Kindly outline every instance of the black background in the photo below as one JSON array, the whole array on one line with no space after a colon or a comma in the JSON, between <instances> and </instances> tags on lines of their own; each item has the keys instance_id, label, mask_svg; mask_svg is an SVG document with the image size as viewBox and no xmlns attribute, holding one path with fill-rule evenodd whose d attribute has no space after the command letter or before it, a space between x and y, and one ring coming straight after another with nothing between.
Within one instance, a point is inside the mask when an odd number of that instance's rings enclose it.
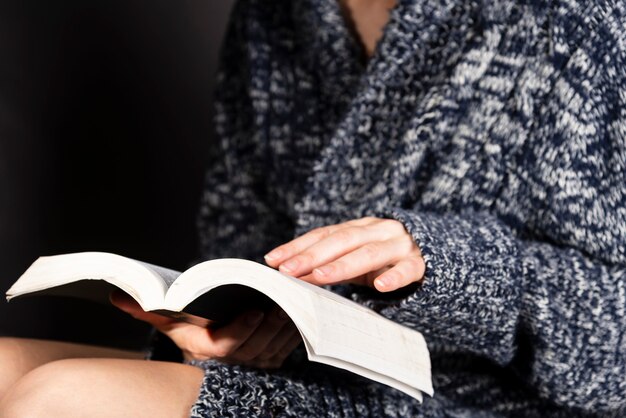
<instances>
[{"instance_id":1,"label":"black background","mask_svg":"<svg viewBox=\"0 0 626 418\"><path fill-rule=\"evenodd\" d=\"M232 0L65 0L58 2L39 0L0 0L0 289L3 294L34 259L41 255L90 250L110 251L173 268L184 269L196 256L195 216L212 140L211 96L219 46ZM143 344L146 327L110 307L98 306L76 300L31 298L5 303L0 300L0 334L95 343L132 348Z\"/></svg>"}]
</instances>

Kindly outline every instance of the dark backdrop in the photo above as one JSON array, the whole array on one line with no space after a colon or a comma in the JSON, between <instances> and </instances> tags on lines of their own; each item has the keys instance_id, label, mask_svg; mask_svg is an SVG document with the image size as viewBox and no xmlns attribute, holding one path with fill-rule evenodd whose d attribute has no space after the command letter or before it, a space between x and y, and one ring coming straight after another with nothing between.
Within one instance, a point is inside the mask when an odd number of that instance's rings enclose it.
<instances>
[{"instance_id":1,"label":"dark backdrop","mask_svg":"<svg viewBox=\"0 0 626 418\"><path fill-rule=\"evenodd\" d=\"M181 270L196 256L195 215L211 141L211 95L218 48L232 1L178 0L65 0L53 3L47 0L0 0L0 289L3 293L38 255L90 250L110 251ZM31 298L6 304L0 299L0 335L26 336L136 347L142 344L146 328L110 307L96 306L76 300Z\"/></svg>"}]
</instances>

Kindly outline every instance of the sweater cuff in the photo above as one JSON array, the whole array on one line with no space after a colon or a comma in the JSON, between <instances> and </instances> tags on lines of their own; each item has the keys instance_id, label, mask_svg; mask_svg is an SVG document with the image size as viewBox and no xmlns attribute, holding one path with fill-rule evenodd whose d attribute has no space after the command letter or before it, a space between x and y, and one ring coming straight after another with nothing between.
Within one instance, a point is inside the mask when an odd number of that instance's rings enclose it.
<instances>
[{"instance_id":1,"label":"sweater cuff","mask_svg":"<svg viewBox=\"0 0 626 418\"><path fill-rule=\"evenodd\" d=\"M509 228L492 215L476 213L461 214L444 214L422 213L400 209L392 209L382 215L400 221L414 238L422 253L426 264L426 272L422 284L416 291L396 305L385 307L381 313L400 322L411 317L417 328L449 345L490 357L500 364L507 364L513 357L515 333L519 315L523 285L522 269L516 241Z\"/></svg>"}]
</instances>

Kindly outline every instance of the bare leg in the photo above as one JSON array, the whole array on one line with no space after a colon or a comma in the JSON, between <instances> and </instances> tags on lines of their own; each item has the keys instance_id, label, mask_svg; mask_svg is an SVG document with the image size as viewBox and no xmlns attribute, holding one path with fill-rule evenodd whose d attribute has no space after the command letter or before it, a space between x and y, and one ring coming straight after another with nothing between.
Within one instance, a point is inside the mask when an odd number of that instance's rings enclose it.
<instances>
[{"instance_id":1,"label":"bare leg","mask_svg":"<svg viewBox=\"0 0 626 418\"><path fill-rule=\"evenodd\" d=\"M134 360L106 359L70 359L52 362L33 370L20 380L0 402L0 415L4 418L71 417L165 417L169 418L188 417L192 406L198 396L203 377L203 370L183 364Z\"/></svg>"},{"instance_id":2,"label":"bare leg","mask_svg":"<svg viewBox=\"0 0 626 418\"><path fill-rule=\"evenodd\" d=\"M85 345L40 340L11 338L0 338L0 374L0 400L6 394L9 389L21 378L32 370L45 364L53 361L71 358L96 358L94 357L137 359L142 357L142 353Z\"/></svg>"}]
</instances>

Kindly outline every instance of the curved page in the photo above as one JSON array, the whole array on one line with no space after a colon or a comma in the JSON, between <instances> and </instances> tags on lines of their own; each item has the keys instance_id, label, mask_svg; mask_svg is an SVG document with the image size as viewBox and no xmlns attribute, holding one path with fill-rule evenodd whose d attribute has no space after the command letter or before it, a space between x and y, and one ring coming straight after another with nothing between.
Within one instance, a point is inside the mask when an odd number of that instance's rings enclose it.
<instances>
[{"instance_id":1,"label":"curved page","mask_svg":"<svg viewBox=\"0 0 626 418\"><path fill-rule=\"evenodd\" d=\"M64 286L64 294L72 296L72 283L80 287L80 282L92 280L100 280L105 281L123 290L130 295L146 310L157 309L162 303L167 287L162 278L147 264L114 254L98 252L85 252L38 258L7 292L7 300L23 295L33 293L43 293L48 289Z\"/></svg>"},{"instance_id":2,"label":"curved page","mask_svg":"<svg viewBox=\"0 0 626 418\"><path fill-rule=\"evenodd\" d=\"M420 390L432 395L433 391L431 380L430 359L426 344L421 334L411 329L399 325L360 305L327 290L288 276L270 268L254 262L237 259L221 259L204 262L181 274L168 291L164 308L174 311L180 311L201 295L223 285L234 284L248 286L267 295L285 310L301 332L310 360L342 368L396 388L421 400Z\"/></svg>"}]
</instances>

